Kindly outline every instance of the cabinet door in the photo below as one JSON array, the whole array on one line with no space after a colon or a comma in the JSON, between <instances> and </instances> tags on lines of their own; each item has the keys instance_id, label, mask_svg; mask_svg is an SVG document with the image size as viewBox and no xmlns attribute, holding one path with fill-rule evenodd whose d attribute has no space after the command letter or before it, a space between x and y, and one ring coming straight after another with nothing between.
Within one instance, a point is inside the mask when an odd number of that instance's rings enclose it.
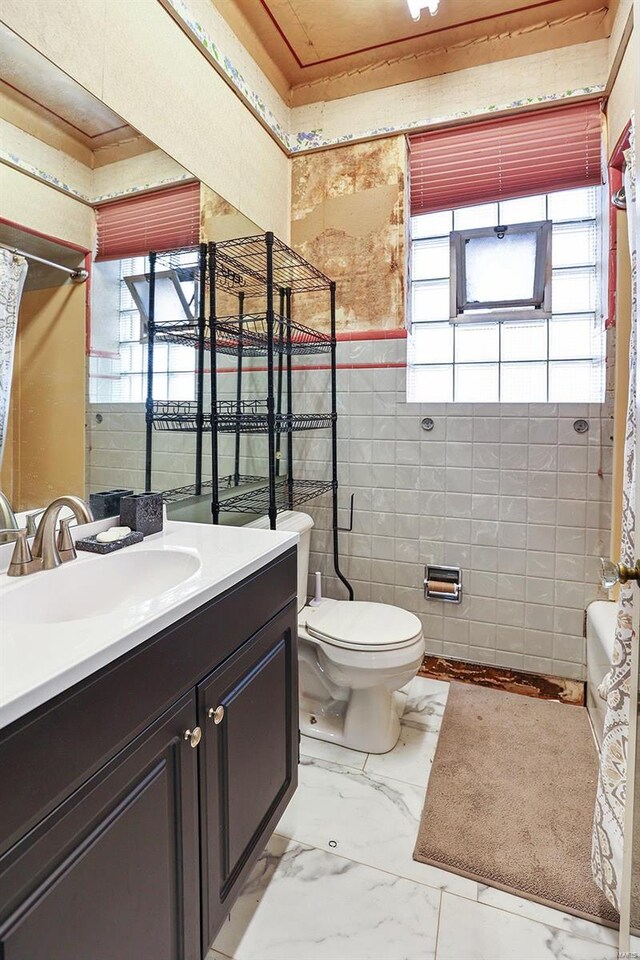
<instances>
[{"instance_id":1,"label":"cabinet door","mask_svg":"<svg viewBox=\"0 0 640 960\"><path fill-rule=\"evenodd\" d=\"M197 786L197 752L184 737L185 730L196 725L196 696L192 692L181 699L0 859L0 956L5 960L195 960L200 958ZM90 716L86 728L77 731L79 737L91 735Z\"/></svg>"},{"instance_id":2,"label":"cabinet door","mask_svg":"<svg viewBox=\"0 0 640 960\"><path fill-rule=\"evenodd\" d=\"M212 943L231 905L297 786L298 738L297 631L296 604L292 603L251 640L221 668L198 686L199 719L204 733L200 761L201 819L201 850L203 898L203 951Z\"/></svg>"}]
</instances>

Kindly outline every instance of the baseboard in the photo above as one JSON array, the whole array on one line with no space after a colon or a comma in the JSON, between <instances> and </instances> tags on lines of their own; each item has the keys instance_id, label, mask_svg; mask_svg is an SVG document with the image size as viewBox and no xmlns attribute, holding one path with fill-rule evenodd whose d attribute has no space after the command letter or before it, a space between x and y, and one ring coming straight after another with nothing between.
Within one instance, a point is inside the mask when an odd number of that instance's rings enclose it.
<instances>
[{"instance_id":1,"label":"baseboard","mask_svg":"<svg viewBox=\"0 0 640 960\"><path fill-rule=\"evenodd\" d=\"M584 706L586 702L586 682L554 676L539 674L491 665L475 663L426 654L419 675L435 679L470 683L536 698L555 700L568 704Z\"/></svg>"}]
</instances>

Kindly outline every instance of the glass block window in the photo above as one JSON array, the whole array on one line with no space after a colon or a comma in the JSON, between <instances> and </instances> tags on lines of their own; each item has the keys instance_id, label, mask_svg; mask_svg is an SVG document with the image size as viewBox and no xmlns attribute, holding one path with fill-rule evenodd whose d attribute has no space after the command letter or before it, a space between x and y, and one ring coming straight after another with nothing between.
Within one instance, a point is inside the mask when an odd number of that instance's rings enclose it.
<instances>
[{"instance_id":1,"label":"glass block window","mask_svg":"<svg viewBox=\"0 0 640 960\"><path fill-rule=\"evenodd\" d=\"M113 278L111 283L100 283L100 304L93 305L92 334L92 346L96 339L109 342L116 348L108 351L97 351L98 356L90 356L90 402L108 402L141 403L146 399L147 379L147 348L143 321L124 278L146 273L149 268L148 257L137 257L94 263L94 270ZM194 400L196 388L195 366L196 354L192 347L181 345L156 343L154 347L154 398L158 400Z\"/></svg>"},{"instance_id":2,"label":"glass block window","mask_svg":"<svg viewBox=\"0 0 640 960\"><path fill-rule=\"evenodd\" d=\"M599 308L598 227L599 187L590 187L421 215L412 218L411 329L408 340L407 393L409 402L599 402L604 399L605 367L605 330ZM552 267L551 318L540 320L505 320L486 323L454 324L450 323L450 232L545 220L552 220Z\"/></svg>"}]
</instances>

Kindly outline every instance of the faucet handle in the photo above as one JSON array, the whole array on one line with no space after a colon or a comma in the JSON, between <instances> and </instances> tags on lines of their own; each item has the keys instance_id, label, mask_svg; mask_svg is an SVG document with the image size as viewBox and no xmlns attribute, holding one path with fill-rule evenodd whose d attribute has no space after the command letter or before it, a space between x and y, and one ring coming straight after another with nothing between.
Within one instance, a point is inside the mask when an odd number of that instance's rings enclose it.
<instances>
[{"instance_id":1,"label":"faucet handle","mask_svg":"<svg viewBox=\"0 0 640 960\"><path fill-rule=\"evenodd\" d=\"M31 537L35 536L37 529L37 518L43 514L46 508L40 508L42 509L33 510L26 513L25 516L27 527L28 536Z\"/></svg>"},{"instance_id":2,"label":"faucet handle","mask_svg":"<svg viewBox=\"0 0 640 960\"><path fill-rule=\"evenodd\" d=\"M71 524L75 522L75 517L72 516L61 520L57 540L57 547L61 562L66 562L75 559L77 556L74 543L70 530Z\"/></svg>"},{"instance_id":3,"label":"faucet handle","mask_svg":"<svg viewBox=\"0 0 640 960\"><path fill-rule=\"evenodd\" d=\"M25 575L32 572L34 561L28 541L28 531L25 526L14 531L16 535L16 539L11 559L7 571L7 575L11 577L16 577Z\"/></svg>"}]
</instances>

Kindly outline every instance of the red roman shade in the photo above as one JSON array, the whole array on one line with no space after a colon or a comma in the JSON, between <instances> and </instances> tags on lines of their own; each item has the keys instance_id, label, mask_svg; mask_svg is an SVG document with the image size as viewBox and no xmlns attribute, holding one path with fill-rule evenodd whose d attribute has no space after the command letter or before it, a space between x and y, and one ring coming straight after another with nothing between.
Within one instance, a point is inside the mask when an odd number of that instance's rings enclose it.
<instances>
[{"instance_id":1,"label":"red roman shade","mask_svg":"<svg viewBox=\"0 0 640 960\"><path fill-rule=\"evenodd\" d=\"M131 197L97 206L98 243L96 260L119 259L145 255L152 250L161 251L199 243L200 219L200 185L198 181L182 185Z\"/></svg>"},{"instance_id":2,"label":"red roman shade","mask_svg":"<svg viewBox=\"0 0 640 960\"><path fill-rule=\"evenodd\" d=\"M601 133L601 110L599 101L591 101L416 134L409 137L410 198L412 215L476 204L598 184L602 182Z\"/></svg>"}]
</instances>

